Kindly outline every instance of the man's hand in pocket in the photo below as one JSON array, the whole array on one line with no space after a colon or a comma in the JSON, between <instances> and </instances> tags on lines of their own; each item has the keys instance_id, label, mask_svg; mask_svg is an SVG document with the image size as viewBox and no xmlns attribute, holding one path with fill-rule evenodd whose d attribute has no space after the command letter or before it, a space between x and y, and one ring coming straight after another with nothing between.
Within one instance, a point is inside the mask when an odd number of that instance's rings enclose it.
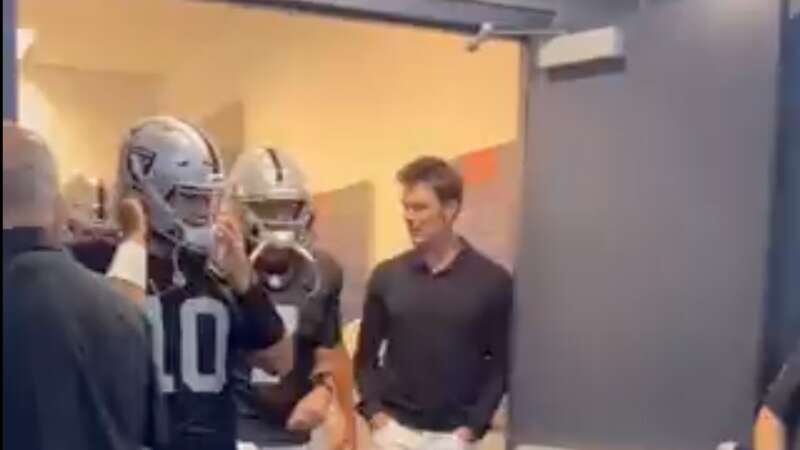
<instances>
[{"instance_id":1,"label":"man's hand in pocket","mask_svg":"<svg viewBox=\"0 0 800 450\"><path fill-rule=\"evenodd\" d=\"M471 443L475 442L476 438L472 430L466 427L461 427L456 430L454 434L465 443Z\"/></svg>"},{"instance_id":2,"label":"man's hand in pocket","mask_svg":"<svg viewBox=\"0 0 800 450\"><path fill-rule=\"evenodd\" d=\"M370 421L370 426L372 432L377 431L385 427L391 422L391 418L386 414L381 412L376 414L372 417Z\"/></svg>"}]
</instances>

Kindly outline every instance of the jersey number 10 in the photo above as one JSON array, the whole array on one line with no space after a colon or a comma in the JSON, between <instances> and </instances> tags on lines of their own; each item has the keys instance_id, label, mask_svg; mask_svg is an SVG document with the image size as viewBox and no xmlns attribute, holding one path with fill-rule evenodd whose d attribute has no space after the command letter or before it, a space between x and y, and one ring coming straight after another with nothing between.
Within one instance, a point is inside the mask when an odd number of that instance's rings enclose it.
<instances>
[{"instance_id":1,"label":"jersey number 10","mask_svg":"<svg viewBox=\"0 0 800 450\"><path fill-rule=\"evenodd\" d=\"M218 393L223 390L227 381L227 354L230 319L228 312L222 303L208 297L189 298L181 304L179 311L180 316L179 342L180 349L172 350L179 351L182 382L194 393ZM151 296L148 300L148 314L153 330L154 359L159 372L162 392L169 394L176 391L176 376L167 372L165 361L165 333L163 311L160 299ZM199 323L201 318L212 319L215 330L214 348L200 348ZM200 363L201 355L213 350L214 364L212 373L201 373ZM169 342L177 342L173 338Z\"/></svg>"}]
</instances>

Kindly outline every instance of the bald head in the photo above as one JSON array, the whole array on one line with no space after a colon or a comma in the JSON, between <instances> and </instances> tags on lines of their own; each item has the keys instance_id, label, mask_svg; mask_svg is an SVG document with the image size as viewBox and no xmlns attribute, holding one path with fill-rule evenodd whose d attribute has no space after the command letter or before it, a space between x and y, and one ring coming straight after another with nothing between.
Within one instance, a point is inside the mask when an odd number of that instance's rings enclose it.
<instances>
[{"instance_id":1,"label":"bald head","mask_svg":"<svg viewBox=\"0 0 800 450\"><path fill-rule=\"evenodd\" d=\"M39 135L16 124L3 121L3 229L18 227L41 227L50 229L55 226L58 215L59 199L56 164L48 146Z\"/></svg>"}]
</instances>

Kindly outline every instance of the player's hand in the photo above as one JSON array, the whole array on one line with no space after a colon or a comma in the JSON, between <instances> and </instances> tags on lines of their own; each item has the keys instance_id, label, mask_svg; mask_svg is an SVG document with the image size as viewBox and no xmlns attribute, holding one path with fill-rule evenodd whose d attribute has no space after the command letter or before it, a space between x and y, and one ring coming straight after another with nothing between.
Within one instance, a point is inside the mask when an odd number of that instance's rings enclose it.
<instances>
[{"instance_id":1,"label":"player's hand","mask_svg":"<svg viewBox=\"0 0 800 450\"><path fill-rule=\"evenodd\" d=\"M238 294L245 294L251 287L253 280L253 269L246 252L244 237L239 226L231 216L223 215L215 225L216 238L218 247L215 251L215 262L219 267L229 283Z\"/></svg>"},{"instance_id":2,"label":"player's hand","mask_svg":"<svg viewBox=\"0 0 800 450\"><path fill-rule=\"evenodd\" d=\"M124 240L130 240L145 246L149 230L148 222L143 204L137 197L127 197L120 202L117 213L117 219L121 229L122 235Z\"/></svg>"},{"instance_id":3,"label":"player's hand","mask_svg":"<svg viewBox=\"0 0 800 450\"><path fill-rule=\"evenodd\" d=\"M331 406L332 398L332 392L327 388L323 386L319 386L314 389L300 401L293 411L287 423L287 428L292 431L310 431L316 428L323 423Z\"/></svg>"},{"instance_id":4,"label":"player's hand","mask_svg":"<svg viewBox=\"0 0 800 450\"><path fill-rule=\"evenodd\" d=\"M340 406L332 409L332 414L328 417L325 428L327 433L329 445L332 450L358 450L357 432L357 426L353 415L347 415L342 412Z\"/></svg>"},{"instance_id":5,"label":"player's hand","mask_svg":"<svg viewBox=\"0 0 800 450\"><path fill-rule=\"evenodd\" d=\"M460 427L454 432L455 436L461 440L466 443L470 443L475 442L476 438L472 430L467 427Z\"/></svg>"},{"instance_id":6,"label":"player's hand","mask_svg":"<svg viewBox=\"0 0 800 450\"><path fill-rule=\"evenodd\" d=\"M343 449L358 450L359 446L358 444L358 440L357 423L355 419L355 415L351 415L352 420L346 420L345 431L345 438L343 442Z\"/></svg>"}]
</instances>

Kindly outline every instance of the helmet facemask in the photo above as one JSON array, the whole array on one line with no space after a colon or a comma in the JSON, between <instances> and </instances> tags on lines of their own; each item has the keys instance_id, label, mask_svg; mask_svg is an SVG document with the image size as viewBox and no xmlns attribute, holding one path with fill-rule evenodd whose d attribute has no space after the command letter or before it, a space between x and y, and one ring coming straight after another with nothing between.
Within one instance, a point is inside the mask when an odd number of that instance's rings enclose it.
<instances>
[{"instance_id":1,"label":"helmet facemask","mask_svg":"<svg viewBox=\"0 0 800 450\"><path fill-rule=\"evenodd\" d=\"M282 287L281 275L291 276L292 270L291 263L293 256L298 256L299 260L309 266L314 274L313 293L320 289L321 277L317 261L312 251L312 236L310 229L312 217L308 207L304 203L295 201L267 200L259 202L250 201L243 204L248 230L248 239L251 248L250 259L254 266L266 269L269 286L274 289Z\"/></svg>"},{"instance_id":2,"label":"helmet facemask","mask_svg":"<svg viewBox=\"0 0 800 450\"><path fill-rule=\"evenodd\" d=\"M242 204L246 216L245 221L248 226L248 237L254 248L262 244L268 247L273 247L281 249L289 249L296 243L308 248L311 243L310 223L311 215L305 200L283 199L245 199Z\"/></svg>"}]
</instances>

